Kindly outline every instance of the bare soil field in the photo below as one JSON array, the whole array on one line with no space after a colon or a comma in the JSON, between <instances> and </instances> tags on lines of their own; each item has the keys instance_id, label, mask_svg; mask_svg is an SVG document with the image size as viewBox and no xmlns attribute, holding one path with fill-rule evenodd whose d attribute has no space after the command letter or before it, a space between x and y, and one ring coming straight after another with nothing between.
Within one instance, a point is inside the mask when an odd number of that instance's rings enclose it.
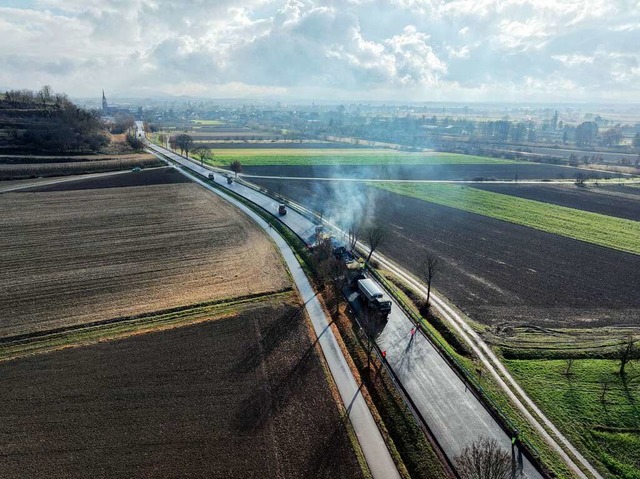
<instances>
[{"instance_id":1,"label":"bare soil field","mask_svg":"<svg viewBox=\"0 0 640 479\"><path fill-rule=\"evenodd\" d=\"M265 234L234 208L194 184L182 183L178 171L168 168L49 186L53 191L8 192L0 195L0 265L0 337L74 324L132 315L223 298L284 289L291 285L280 257Z\"/></svg>"},{"instance_id":2,"label":"bare soil field","mask_svg":"<svg viewBox=\"0 0 640 479\"><path fill-rule=\"evenodd\" d=\"M128 161L129 160L145 160L154 156L146 153L129 153L120 155L110 154L80 155L0 155L0 164L34 164L57 163L64 163L87 162L95 161L118 160Z\"/></svg>"},{"instance_id":3,"label":"bare soil field","mask_svg":"<svg viewBox=\"0 0 640 479\"><path fill-rule=\"evenodd\" d=\"M640 185L636 184L631 184L627 185L621 184L617 184L615 185L603 185L598 187L598 190L601 190L605 192L614 192L621 193L627 195L640 196Z\"/></svg>"},{"instance_id":4,"label":"bare soil field","mask_svg":"<svg viewBox=\"0 0 640 479\"><path fill-rule=\"evenodd\" d=\"M129 477L294 478L303 477L358 478L363 476L321 365L321 354L310 338L309 329L298 300L292 294L287 298L254 303L229 317L204 322L0 363L3 384L0 395L3 407L0 413L0 477Z\"/></svg>"},{"instance_id":5,"label":"bare soil field","mask_svg":"<svg viewBox=\"0 0 640 479\"><path fill-rule=\"evenodd\" d=\"M103 159L93 158L89 160L74 158L56 158L61 161L37 158L38 162L33 158L28 159L28 162L16 163L14 158L5 163L0 159L0 180L13 180L30 178L93 173L130 169L134 167L152 167L164 165L162 161L152 155L146 154L128 155L121 157L116 156L109 159ZM20 158L24 160L25 156Z\"/></svg>"},{"instance_id":6,"label":"bare soil field","mask_svg":"<svg viewBox=\"0 0 640 479\"><path fill-rule=\"evenodd\" d=\"M554 165L513 163L504 164L447 164L425 165L403 165L341 166L243 166L244 173L254 175L301 177L311 178L318 177L342 178L391 179L413 180L417 179L434 180L514 180L516 176L520 179L573 179L579 174L602 178L610 176L610 174Z\"/></svg>"},{"instance_id":7,"label":"bare soil field","mask_svg":"<svg viewBox=\"0 0 640 479\"><path fill-rule=\"evenodd\" d=\"M595 187L578 187L573 184L560 185L504 184L473 184L473 188L554 204L617 217L640 221L640 196L618 191L612 191L605 188Z\"/></svg>"},{"instance_id":8,"label":"bare soil field","mask_svg":"<svg viewBox=\"0 0 640 479\"><path fill-rule=\"evenodd\" d=\"M190 180L172 168L167 167L163 167L134 172L127 172L78 180L74 180L46 185L36 185L32 188L24 190L26 192L40 192L63 191L114 188L139 187L157 185L182 184L191 184Z\"/></svg>"},{"instance_id":9,"label":"bare soil field","mask_svg":"<svg viewBox=\"0 0 640 479\"><path fill-rule=\"evenodd\" d=\"M471 317L486 324L505 323L527 323L547 327L585 327L640 324L640 297L637 293L637 285L640 281L640 256L621 252L467 212L381 191L371 191L361 184L298 181L254 180L258 184L315 209L324 204L325 217L344 216L348 197L366 198L365 212L376 222L388 228L389 236L379 250L415 274L419 274L420 265L430 252L441 259L441 269L433 285ZM340 198L333 204L330 197Z\"/></svg>"}]
</instances>

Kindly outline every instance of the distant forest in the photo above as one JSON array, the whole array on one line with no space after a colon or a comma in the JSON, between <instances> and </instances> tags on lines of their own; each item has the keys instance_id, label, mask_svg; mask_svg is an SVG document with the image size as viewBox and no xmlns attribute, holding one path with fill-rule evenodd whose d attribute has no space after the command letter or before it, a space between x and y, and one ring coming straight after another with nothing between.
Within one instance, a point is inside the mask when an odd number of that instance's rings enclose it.
<instances>
[{"instance_id":1,"label":"distant forest","mask_svg":"<svg viewBox=\"0 0 640 479\"><path fill-rule=\"evenodd\" d=\"M38 91L24 90L12 90L0 94L0 154L15 154L41 152L50 153L88 153L95 152L110 142L109 134L100 119L100 113L79 108L64 94L54 93L48 85Z\"/></svg>"}]
</instances>

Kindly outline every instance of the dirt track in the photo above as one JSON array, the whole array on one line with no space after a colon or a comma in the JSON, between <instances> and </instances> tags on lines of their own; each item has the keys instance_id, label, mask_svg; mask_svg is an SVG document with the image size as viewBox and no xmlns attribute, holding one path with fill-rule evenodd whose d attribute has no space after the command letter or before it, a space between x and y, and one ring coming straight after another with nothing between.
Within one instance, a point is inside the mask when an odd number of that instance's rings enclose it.
<instances>
[{"instance_id":1,"label":"dirt track","mask_svg":"<svg viewBox=\"0 0 640 479\"><path fill-rule=\"evenodd\" d=\"M0 477L210 477L215 478L284 477L358 478L362 475L320 365L319 353L312 347L307 324L295 299L279 298L273 301L254 304L234 317L1 363L3 385L0 391L0 435Z\"/></svg>"},{"instance_id":2,"label":"dirt track","mask_svg":"<svg viewBox=\"0 0 640 479\"><path fill-rule=\"evenodd\" d=\"M532 322L541 326L570 326L587 327L617 324L636 325L640 323L640 297L637 293L637 286L640 282L640 256L624 253L486 217L378 190L366 193L366 186L352 187L343 184L334 186L339 191L349 191L357 197L368 198L367 205L375 205L367 210L377 222L388 227L390 236L380 248L381 252L413 273L419 273L420 265L429 252L440 258L442 267L434 284L444 295L473 318L485 323L508 322ZM326 217L331 217L332 205L322 193L328 191L324 183L320 188L308 181L291 181L283 185L282 194L313 208L324 205ZM277 191L277 181L259 179L258 184ZM342 203L334 205L333 211L342 212L347 204Z\"/></svg>"},{"instance_id":3,"label":"dirt track","mask_svg":"<svg viewBox=\"0 0 640 479\"><path fill-rule=\"evenodd\" d=\"M66 325L130 315L217 299L287 288L290 283L278 254L266 236L251 222L232 207L193 184L177 183L183 177L169 169L118 175L112 179L90 180L54 185L41 189L68 190L10 193L0 195L0 232L0 337ZM118 188L114 181L130 187Z\"/></svg>"}]
</instances>

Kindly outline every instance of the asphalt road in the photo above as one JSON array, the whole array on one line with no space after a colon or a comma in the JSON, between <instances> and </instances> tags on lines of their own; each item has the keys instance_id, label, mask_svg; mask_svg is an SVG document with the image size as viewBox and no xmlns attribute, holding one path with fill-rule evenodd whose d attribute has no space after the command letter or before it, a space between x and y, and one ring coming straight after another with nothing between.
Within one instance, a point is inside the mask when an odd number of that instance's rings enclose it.
<instances>
[{"instance_id":1,"label":"asphalt road","mask_svg":"<svg viewBox=\"0 0 640 479\"><path fill-rule=\"evenodd\" d=\"M349 412L349 416L372 474L376 478L401 478L367 405L360 392L360 386L355 380L329 325L327 318L313 289L290 247L283 238L260 217L246 206L192 175L182 170L180 171L188 177L238 207L267 232L280 250L300 293L326 359L343 401ZM303 216L293 211L281 218L285 223L302 228L302 232L316 229ZM163 151L166 156L192 170L206 174L210 171L172 153ZM255 192L249 188L235 183L229 186L224 178L220 177L215 180L228 189L251 198ZM276 212L278 203L271 200L267 201L263 199L259 204ZM156 152L160 149L153 148Z\"/></svg>"},{"instance_id":2,"label":"asphalt road","mask_svg":"<svg viewBox=\"0 0 640 479\"><path fill-rule=\"evenodd\" d=\"M475 440L483 436L495 438L505 449L511 450L511 440L482 404L443 359L432 344L423 335L416 335L414 341L410 343L410 331L414 324L395 302L387 325L378 338L377 343L381 350L387 350L387 360L405 389L422 415L446 454L451 459ZM230 185L216 172L216 181L270 211L277 212L277 202L250 188L236 183ZM303 238L313 234L315 227L314 223L306 217L290 209L288 215L279 218ZM159 151L179 163L206 176L211 171L179 156L154 146L152 150ZM526 458L521 458L524 477L535 478L543 477ZM342 395L346 405L351 402Z\"/></svg>"}]
</instances>

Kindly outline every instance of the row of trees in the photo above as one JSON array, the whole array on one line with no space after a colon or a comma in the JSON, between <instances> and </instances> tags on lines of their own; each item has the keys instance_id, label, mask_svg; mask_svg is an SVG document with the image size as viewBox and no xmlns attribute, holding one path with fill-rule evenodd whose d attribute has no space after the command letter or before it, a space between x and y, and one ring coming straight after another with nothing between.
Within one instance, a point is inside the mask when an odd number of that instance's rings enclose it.
<instances>
[{"instance_id":1,"label":"row of trees","mask_svg":"<svg viewBox=\"0 0 640 479\"><path fill-rule=\"evenodd\" d=\"M214 154L209 148L203 147L192 149L192 147L195 143L193 137L187 134L179 134L181 135L171 136L168 140L170 147L174 150L180 150L180 153L188 158L190 152L199 157L201 164L214 158ZM237 175L242 172L242 165L238 160L234 160L230 165L230 169ZM165 144L167 141L165 134L160 134L158 138L161 144Z\"/></svg>"}]
</instances>

